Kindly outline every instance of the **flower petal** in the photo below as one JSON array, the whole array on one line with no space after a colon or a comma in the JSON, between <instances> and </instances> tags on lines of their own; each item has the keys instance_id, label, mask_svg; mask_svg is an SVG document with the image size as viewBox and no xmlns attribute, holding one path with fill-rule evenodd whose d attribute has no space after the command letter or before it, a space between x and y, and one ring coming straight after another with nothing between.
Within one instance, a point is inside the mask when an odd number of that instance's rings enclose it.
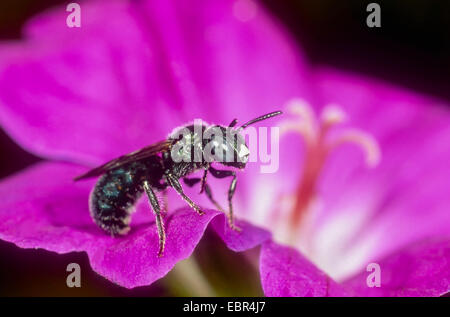
<instances>
[{"instance_id":1,"label":"flower petal","mask_svg":"<svg viewBox=\"0 0 450 317\"><path fill-rule=\"evenodd\" d=\"M325 106L331 104L337 105L345 111L349 120L341 127L336 127L336 133L349 128L359 129L372 135L378 143L381 151L381 159L378 166L371 168L366 164L363 150L351 144L345 144L330 152L315 185L315 198L301 230L302 236L297 245L310 259L338 281L353 275L365 268L370 258L381 258L404 246L425 238L444 236L448 231L450 221L448 189L450 185L450 117L447 104L442 101L372 79L331 69L323 68L312 75L319 105ZM281 138L280 147L280 169L276 174L262 176L253 181L253 191L248 196L255 200L246 210L264 211L257 224L276 228L275 238L281 240L280 236L286 231L289 208L279 208L287 194L294 193L301 175L305 151L295 134ZM316 103L316 115L321 111Z\"/></svg>"},{"instance_id":2,"label":"flower petal","mask_svg":"<svg viewBox=\"0 0 450 317\"><path fill-rule=\"evenodd\" d=\"M244 221L235 220L235 225L239 228L238 231L231 229L227 222L225 217L218 217L212 221L212 226L216 232L222 239L231 250L238 252L244 251L253 248L270 239L271 235L269 231L256 227Z\"/></svg>"},{"instance_id":3,"label":"flower petal","mask_svg":"<svg viewBox=\"0 0 450 317\"><path fill-rule=\"evenodd\" d=\"M143 17L134 11L138 9L124 1L110 1L106 7L102 0L82 3L82 28L69 28L60 24L65 21L67 13L61 8L39 16L30 23L26 32L28 36L26 42L3 44L0 66L0 125L24 148L40 156L92 164L100 164L105 160L137 149L147 144L163 139L167 133L168 115L177 118L174 110L177 106L175 95L169 81L162 80L165 70L158 67L159 53L149 42L142 26ZM164 106L155 107L161 102Z\"/></svg>"},{"instance_id":4,"label":"flower petal","mask_svg":"<svg viewBox=\"0 0 450 317\"><path fill-rule=\"evenodd\" d=\"M347 287L351 287L360 296L440 296L450 291L450 240L442 240L438 241L425 241L405 248L393 254L378 262L380 269L380 287L368 287L367 280L371 272L364 272L344 283Z\"/></svg>"},{"instance_id":5,"label":"flower petal","mask_svg":"<svg viewBox=\"0 0 450 317\"><path fill-rule=\"evenodd\" d=\"M295 249L277 244L273 242L267 242L262 245L260 260L260 270L263 289L266 296L281 297L294 296L292 297L340 296L346 296L347 292L340 286L303 256Z\"/></svg>"},{"instance_id":6,"label":"flower petal","mask_svg":"<svg viewBox=\"0 0 450 317\"><path fill-rule=\"evenodd\" d=\"M62 7L35 17L25 29L25 42L4 44L0 54L0 124L18 143L31 152L44 157L88 164L96 164L162 139L175 127L196 118L228 124L236 115L241 120L248 120L264 112L272 111L300 91L309 92L303 74L306 68L294 45L267 16L262 8L250 1L239 1L238 6L230 1L198 1L187 4L183 1L114 1L102 1L82 2L82 27L69 29L61 24L68 15Z\"/></svg>"},{"instance_id":7,"label":"flower petal","mask_svg":"<svg viewBox=\"0 0 450 317\"><path fill-rule=\"evenodd\" d=\"M363 152L355 146L343 146L330 154L320 178L318 190L322 212L317 217L316 226L311 234L311 247L314 251L316 261L334 277L341 279L352 275L366 267L370 259L383 257L414 242L427 238L445 236L450 226L450 216L448 212L450 177L450 113L446 104L442 101L358 75L323 68L315 77L322 104L337 103L347 112L350 126L364 130L374 136L381 148L381 160L379 165L371 170L365 165Z\"/></svg>"},{"instance_id":8,"label":"flower petal","mask_svg":"<svg viewBox=\"0 0 450 317\"><path fill-rule=\"evenodd\" d=\"M205 215L200 216L189 208L180 209L164 218L167 238L164 257L157 257L158 247L158 238L153 216L145 199L138 204L136 212L133 216L130 233L125 236L116 238L108 236L95 225L90 217L88 209L88 197L94 181L72 182L73 177L79 174L83 169L75 165L59 163L41 163L4 180L0 184L0 239L11 242L22 248L41 248L59 253L65 253L75 251L86 251L93 269L110 280L128 288L144 285L148 285L167 274L177 262L190 256L203 234L210 221L215 218L215 228L231 249L241 251L255 246L268 237L268 233L244 223L239 223L246 231L241 235L220 226L225 222L224 213L208 210Z\"/></svg>"}]
</instances>

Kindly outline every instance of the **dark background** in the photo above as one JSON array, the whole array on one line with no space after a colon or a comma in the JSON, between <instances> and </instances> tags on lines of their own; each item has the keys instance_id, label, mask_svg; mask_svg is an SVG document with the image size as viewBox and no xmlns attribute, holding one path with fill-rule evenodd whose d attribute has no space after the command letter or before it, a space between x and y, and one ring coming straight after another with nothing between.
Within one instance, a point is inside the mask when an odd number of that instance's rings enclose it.
<instances>
[{"instance_id":1,"label":"dark background","mask_svg":"<svg viewBox=\"0 0 450 317\"><path fill-rule=\"evenodd\" d=\"M263 0L263 4L288 28L301 45L312 64L323 64L372 76L427 94L450 100L450 1L440 0L394 0L374 1L352 0L282 0ZM68 263L77 262L83 267L89 267L85 253L76 253L61 255L39 250L22 250L11 244L0 241L0 295L143 295L162 294L159 284L149 288L141 288L130 292L114 286L93 272L82 271L84 284L81 290L67 288L65 284L66 273L65 268ZM47 0L1 0L0 5L0 39L18 39L21 35L21 27L28 18L49 7L56 5L67 5L71 1ZM18 147L0 130L0 179L38 160ZM381 28L370 28L366 26L367 3L375 2L381 5ZM95 284L94 288L84 287Z\"/></svg>"}]
</instances>

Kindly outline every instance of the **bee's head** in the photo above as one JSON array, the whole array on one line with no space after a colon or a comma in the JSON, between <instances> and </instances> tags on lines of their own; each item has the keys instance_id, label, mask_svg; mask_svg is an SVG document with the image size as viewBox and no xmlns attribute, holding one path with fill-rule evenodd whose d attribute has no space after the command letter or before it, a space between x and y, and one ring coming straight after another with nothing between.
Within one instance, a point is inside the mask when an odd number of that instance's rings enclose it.
<instances>
[{"instance_id":1,"label":"bee's head","mask_svg":"<svg viewBox=\"0 0 450 317\"><path fill-rule=\"evenodd\" d=\"M243 137L237 130L230 127L226 127L215 125L209 127L205 131L205 138L206 142L204 145L204 156L208 162L213 162L212 161L220 163L226 166L231 166L236 168L243 169L247 163L250 153Z\"/></svg>"},{"instance_id":2,"label":"bee's head","mask_svg":"<svg viewBox=\"0 0 450 317\"><path fill-rule=\"evenodd\" d=\"M207 142L204 145L204 153L205 157L209 158L209 161L215 161L227 166L229 166L241 169L245 168L249 158L250 152L242 132L246 127L254 123L273 117L282 113L281 111L277 111L261 116L250 121L238 128L234 128L237 122L237 118L233 120L228 127L226 127L215 125L209 127L205 130L205 134Z\"/></svg>"}]
</instances>

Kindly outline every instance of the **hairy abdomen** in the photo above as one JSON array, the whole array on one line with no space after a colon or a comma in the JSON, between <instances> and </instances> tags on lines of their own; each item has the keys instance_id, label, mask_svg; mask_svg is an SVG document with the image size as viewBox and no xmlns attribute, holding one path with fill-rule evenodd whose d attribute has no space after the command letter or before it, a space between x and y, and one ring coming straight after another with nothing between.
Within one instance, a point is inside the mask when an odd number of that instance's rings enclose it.
<instances>
[{"instance_id":1,"label":"hairy abdomen","mask_svg":"<svg viewBox=\"0 0 450 317\"><path fill-rule=\"evenodd\" d=\"M126 234L129 229L129 225L131 218L131 214L137 201L143 192L143 181L149 178L152 167L157 162L134 162L108 172L100 177L90 196L90 212L92 217L97 225L107 232L113 235L118 234Z\"/></svg>"}]
</instances>

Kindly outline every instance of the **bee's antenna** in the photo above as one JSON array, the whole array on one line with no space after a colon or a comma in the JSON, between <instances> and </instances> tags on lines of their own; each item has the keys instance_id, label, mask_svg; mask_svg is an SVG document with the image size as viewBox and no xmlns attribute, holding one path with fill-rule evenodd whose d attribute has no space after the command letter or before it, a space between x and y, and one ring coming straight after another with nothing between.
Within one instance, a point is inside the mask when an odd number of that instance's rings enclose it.
<instances>
[{"instance_id":1,"label":"bee's antenna","mask_svg":"<svg viewBox=\"0 0 450 317\"><path fill-rule=\"evenodd\" d=\"M248 126L254 123L268 119L278 115L282 114L282 111L275 111L261 116L251 120L244 124L240 127L239 126L239 130L245 129Z\"/></svg>"},{"instance_id":2,"label":"bee's antenna","mask_svg":"<svg viewBox=\"0 0 450 317\"><path fill-rule=\"evenodd\" d=\"M229 127L234 127L237 123L237 119L234 119L229 125Z\"/></svg>"}]
</instances>

